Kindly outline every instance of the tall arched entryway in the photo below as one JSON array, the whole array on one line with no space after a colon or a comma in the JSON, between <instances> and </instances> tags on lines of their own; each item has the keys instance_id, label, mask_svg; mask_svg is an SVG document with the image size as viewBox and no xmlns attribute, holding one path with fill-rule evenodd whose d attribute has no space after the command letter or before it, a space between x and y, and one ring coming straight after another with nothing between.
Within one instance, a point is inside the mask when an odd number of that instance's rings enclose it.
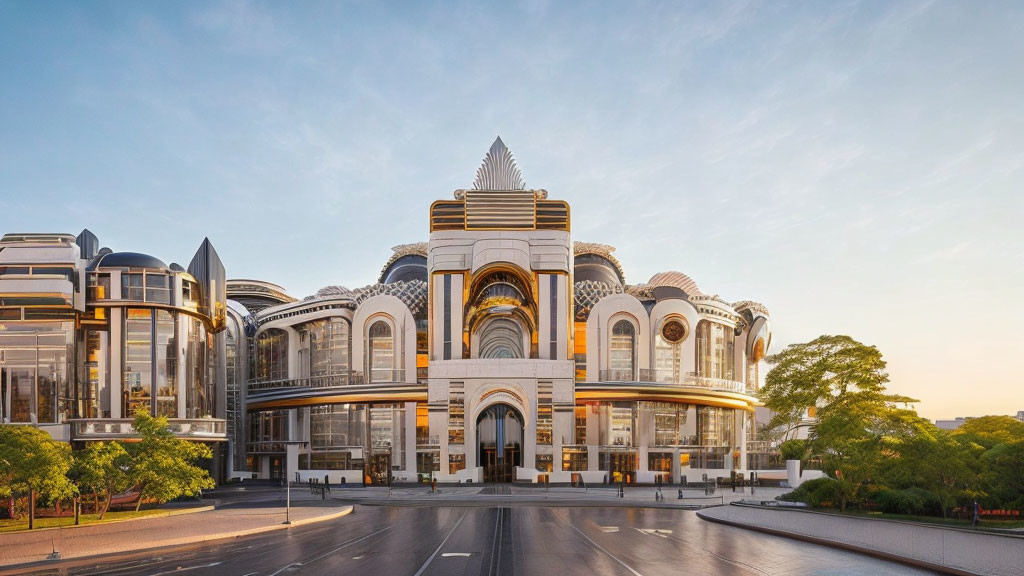
<instances>
[{"instance_id":1,"label":"tall arched entryway","mask_svg":"<svg viewBox=\"0 0 1024 576\"><path fill-rule=\"evenodd\" d=\"M481 413L477 420L476 427L479 463L483 470L483 481L488 482L511 482L514 478L515 467L522 465L523 429L523 417L510 405L498 403L491 406Z\"/></svg>"}]
</instances>

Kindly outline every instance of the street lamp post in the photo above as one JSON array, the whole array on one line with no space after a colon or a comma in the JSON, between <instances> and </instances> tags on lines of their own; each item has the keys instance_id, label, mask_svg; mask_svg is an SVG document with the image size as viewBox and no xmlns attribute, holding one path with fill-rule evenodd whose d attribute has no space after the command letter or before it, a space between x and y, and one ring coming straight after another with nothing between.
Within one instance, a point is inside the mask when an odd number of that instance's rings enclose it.
<instances>
[{"instance_id":1,"label":"street lamp post","mask_svg":"<svg viewBox=\"0 0 1024 576\"><path fill-rule=\"evenodd\" d=\"M290 487L291 483L290 476L292 472L290 468L290 463L293 459L297 461L298 456L297 452L299 447L307 443L304 441L283 441L279 443L285 444L286 452L284 477L286 484L286 518L283 524L287 525L291 525L290 516Z\"/></svg>"}]
</instances>

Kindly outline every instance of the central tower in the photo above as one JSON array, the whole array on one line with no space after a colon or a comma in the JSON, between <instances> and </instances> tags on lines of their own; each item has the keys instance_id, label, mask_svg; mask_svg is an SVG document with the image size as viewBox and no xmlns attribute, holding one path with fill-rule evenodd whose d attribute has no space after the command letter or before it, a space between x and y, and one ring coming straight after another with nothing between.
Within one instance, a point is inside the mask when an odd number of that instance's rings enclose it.
<instances>
[{"instance_id":1,"label":"central tower","mask_svg":"<svg viewBox=\"0 0 1024 576\"><path fill-rule=\"evenodd\" d=\"M527 189L512 154L499 137L495 140L479 168L472 189L456 189L453 200L440 200L431 205L428 262L430 285L428 396L430 434L440 440L440 479L485 481L528 480L562 469L552 455L561 453L562 440L572 438L574 360L572 356L572 252L568 203L548 199L546 189ZM505 430L502 426L521 426L521 430ZM478 428L478 422L489 422L487 429ZM496 412L509 417L490 418Z\"/></svg>"}]
</instances>

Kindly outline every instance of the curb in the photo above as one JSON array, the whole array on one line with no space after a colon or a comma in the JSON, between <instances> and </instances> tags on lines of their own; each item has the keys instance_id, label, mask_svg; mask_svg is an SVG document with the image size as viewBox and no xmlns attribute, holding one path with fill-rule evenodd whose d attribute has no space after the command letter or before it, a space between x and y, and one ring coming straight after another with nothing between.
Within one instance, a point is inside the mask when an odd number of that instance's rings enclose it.
<instances>
[{"instance_id":1,"label":"curb","mask_svg":"<svg viewBox=\"0 0 1024 576\"><path fill-rule=\"evenodd\" d=\"M859 521L881 522L899 524L911 526L956 531L974 534L981 534L1014 538L1024 538L1024 529L1016 529L985 527L971 527L960 525L952 525L920 521L916 521L892 518L878 518L860 515L849 515L820 509L786 506L770 506L758 505L748 501L739 501L728 504L733 506L756 509L765 509L786 512L797 512L807 514L815 514Z\"/></svg>"},{"instance_id":2,"label":"curb","mask_svg":"<svg viewBox=\"0 0 1024 576\"><path fill-rule=\"evenodd\" d=\"M795 540L851 551L878 558L954 576L977 576L977 573L965 571L947 566L914 559L844 542L790 532L742 522L718 518L708 515L703 511L697 511L696 515L703 520L715 523L769 534L789 538Z\"/></svg>"},{"instance_id":3,"label":"curb","mask_svg":"<svg viewBox=\"0 0 1024 576\"><path fill-rule=\"evenodd\" d=\"M196 535L165 541L155 546L151 546L121 550L113 552L90 555L64 557L59 560L39 560L7 565L0 565L0 572L12 569L16 573L30 573L44 566L58 567L63 561L79 561L88 559L135 553L150 550L157 550L193 544L197 544L240 537L296 527L335 519L349 515L354 511L354 506L348 505L342 507L338 512L294 521L289 524L275 524L267 526L224 533Z\"/></svg>"}]
</instances>

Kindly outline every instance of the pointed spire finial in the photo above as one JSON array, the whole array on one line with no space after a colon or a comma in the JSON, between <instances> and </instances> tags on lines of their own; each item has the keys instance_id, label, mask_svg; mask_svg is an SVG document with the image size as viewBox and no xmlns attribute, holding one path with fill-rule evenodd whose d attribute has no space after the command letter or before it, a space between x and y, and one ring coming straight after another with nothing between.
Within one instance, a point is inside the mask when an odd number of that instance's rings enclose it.
<instances>
[{"instance_id":1,"label":"pointed spire finial","mask_svg":"<svg viewBox=\"0 0 1024 576\"><path fill-rule=\"evenodd\" d=\"M525 185L520 172L510 151L498 135L493 143L478 170L473 186L474 190L523 190Z\"/></svg>"}]
</instances>

